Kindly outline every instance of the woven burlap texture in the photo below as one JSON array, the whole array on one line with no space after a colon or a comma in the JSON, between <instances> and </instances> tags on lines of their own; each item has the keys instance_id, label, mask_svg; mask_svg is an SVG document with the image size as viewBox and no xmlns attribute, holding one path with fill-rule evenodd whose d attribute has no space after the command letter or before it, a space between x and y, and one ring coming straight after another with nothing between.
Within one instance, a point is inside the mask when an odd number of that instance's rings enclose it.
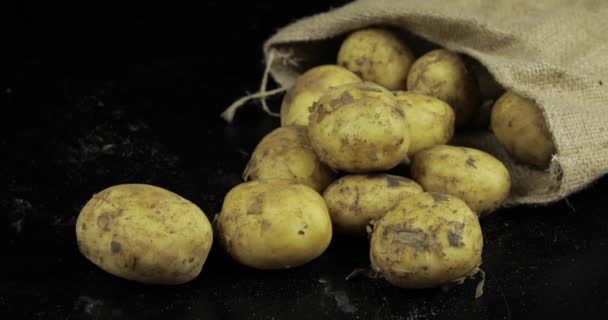
<instances>
[{"instance_id":1,"label":"woven burlap texture","mask_svg":"<svg viewBox=\"0 0 608 320\"><path fill-rule=\"evenodd\" d=\"M371 26L388 26L406 30L420 37L451 50L469 55L483 64L501 85L536 101L541 108L554 139L557 151L548 170L541 171L513 162L489 132L457 137L456 141L462 141L490 152L504 162L511 174L513 183L509 204L538 204L559 200L593 182L608 171L608 18L608 0L591 1L463 0L370 0L352 2L342 7L299 20L281 29L264 44L266 59L272 54L271 75L282 86L289 87L302 70L299 66L311 64L316 60L328 39L337 38L354 30Z\"/></svg>"}]
</instances>

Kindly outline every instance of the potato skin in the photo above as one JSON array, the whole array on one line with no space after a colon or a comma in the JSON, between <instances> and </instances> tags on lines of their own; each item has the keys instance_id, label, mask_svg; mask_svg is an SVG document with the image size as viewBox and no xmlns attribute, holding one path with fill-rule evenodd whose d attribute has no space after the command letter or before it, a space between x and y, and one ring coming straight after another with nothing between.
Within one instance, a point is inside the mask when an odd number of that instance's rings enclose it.
<instances>
[{"instance_id":1,"label":"potato skin","mask_svg":"<svg viewBox=\"0 0 608 320\"><path fill-rule=\"evenodd\" d=\"M86 258L107 272L125 279L152 284L180 284L193 280L201 271L213 242L212 228L205 214L193 203L172 192L155 186L142 184L123 184L110 187L94 195L81 210L76 223L76 233L79 249Z\"/></svg>"},{"instance_id":2,"label":"potato skin","mask_svg":"<svg viewBox=\"0 0 608 320\"><path fill-rule=\"evenodd\" d=\"M455 118L453 110L448 104L443 101L433 97L413 92L398 91L394 93L399 106L404 112L409 124L411 142L408 152L408 157L412 157L416 153L422 149L436 145L440 145L448 143L452 139L454 132L454 124Z\"/></svg>"},{"instance_id":3,"label":"potato skin","mask_svg":"<svg viewBox=\"0 0 608 320\"><path fill-rule=\"evenodd\" d=\"M410 141L408 123L402 110L398 107L396 99L390 91L370 82L364 82L340 86L328 90L312 108L308 130L309 135L313 148L321 160L333 168L350 172L359 172L382 171L395 167L406 157Z\"/></svg>"},{"instance_id":4,"label":"potato skin","mask_svg":"<svg viewBox=\"0 0 608 320\"><path fill-rule=\"evenodd\" d=\"M507 151L516 160L523 163L533 165L541 169L547 168L556 149L544 118L541 111L534 102L518 95L511 91L506 91L496 102L492 110L491 117L491 127L498 141Z\"/></svg>"},{"instance_id":5,"label":"potato skin","mask_svg":"<svg viewBox=\"0 0 608 320\"><path fill-rule=\"evenodd\" d=\"M370 258L373 270L381 273L386 280L396 286L404 288L427 288L447 284L468 274L480 264L483 245L483 237L477 216L458 198L442 193L417 193L403 200L390 210L375 224L370 246Z\"/></svg>"},{"instance_id":6,"label":"potato skin","mask_svg":"<svg viewBox=\"0 0 608 320\"><path fill-rule=\"evenodd\" d=\"M501 162L489 154L482 151L470 148L443 145L429 148L421 151L414 156L411 166L411 172L413 179L419 183L426 192L443 192L457 197L465 201L470 208L480 216L489 214L501 205L509 194L511 182L509 172Z\"/></svg>"},{"instance_id":7,"label":"potato skin","mask_svg":"<svg viewBox=\"0 0 608 320\"><path fill-rule=\"evenodd\" d=\"M327 188L323 196L328 208L335 229L345 233L365 235L367 227L370 221L379 219L392 207L399 201L413 194L423 192L422 188L414 181L400 176L385 174L351 174L338 179Z\"/></svg>"},{"instance_id":8,"label":"potato skin","mask_svg":"<svg viewBox=\"0 0 608 320\"><path fill-rule=\"evenodd\" d=\"M444 101L454 110L456 127L462 127L469 123L478 110L480 105L480 91L476 78L468 70L461 58L457 53L442 49L437 49L427 53L415 61L410 70L407 81L407 90L417 92L435 97Z\"/></svg>"},{"instance_id":9,"label":"potato skin","mask_svg":"<svg viewBox=\"0 0 608 320\"><path fill-rule=\"evenodd\" d=\"M363 80L374 82L390 90L404 90L406 87L407 76L414 59L414 55L410 48L393 32L384 29L370 28L353 32L344 40L339 50L337 60L338 64L359 75Z\"/></svg>"},{"instance_id":10,"label":"potato skin","mask_svg":"<svg viewBox=\"0 0 608 320\"><path fill-rule=\"evenodd\" d=\"M307 185L316 191L321 192L334 180L335 174L331 169L320 161L311 146L306 127L294 126L277 128L265 136L256 147L248 163L243 175L245 181L251 180L286 179Z\"/></svg>"},{"instance_id":11,"label":"potato skin","mask_svg":"<svg viewBox=\"0 0 608 320\"><path fill-rule=\"evenodd\" d=\"M332 235L332 226L328 211L322 197L312 189L304 185L282 180L256 180L238 185L227 193L217 223L217 229L222 246L232 258L244 265L259 269L284 269L302 265L320 256L329 245Z\"/></svg>"},{"instance_id":12,"label":"potato skin","mask_svg":"<svg viewBox=\"0 0 608 320\"><path fill-rule=\"evenodd\" d=\"M309 109L320 97L328 88L346 84L360 82L362 81L356 74L342 67L335 65L323 65L312 68L298 77L293 85L286 93L282 101L280 113L281 125L286 126L296 125L301 126L308 126L310 110Z\"/></svg>"}]
</instances>

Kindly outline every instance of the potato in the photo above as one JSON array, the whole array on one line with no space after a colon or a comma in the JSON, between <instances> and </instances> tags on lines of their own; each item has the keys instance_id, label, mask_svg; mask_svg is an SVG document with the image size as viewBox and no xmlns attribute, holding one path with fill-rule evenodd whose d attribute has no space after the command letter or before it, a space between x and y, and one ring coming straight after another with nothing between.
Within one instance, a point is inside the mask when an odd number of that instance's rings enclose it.
<instances>
[{"instance_id":1,"label":"potato","mask_svg":"<svg viewBox=\"0 0 608 320\"><path fill-rule=\"evenodd\" d=\"M335 229L347 233L364 235L370 221L379 219L400 200L424 190L414 181L400 176L385 174L355 174L345 176L337 180L328 187L323 196L328 208Z\"/></svg>"},{"instance_id":2,"label":"potato","mask_svg":"<svg viewBox=\"0 0 608 320\"><path fill-rule=\"evenodd\" d=\"M299 76L293 85L286 93L282 101L280 113L281 125L286 126L292 125L307 126L310 112L309 109L328 88L350 83L361 82L361 80L357 75L346 69L336 65L323 65L311 69Z\"/></svg>"},{"instance_id":3,"label":"potato","mask_svg":"<svg viewBox=\"0 0 608 320\"><path fill-rule=\"evenodd\" d=\"M224 200L217 222L217 229L221 243L230 256L241 264L259 269L282 269L294 267L304 264L320 256L327 248L332 237L332 227L330 217L322 197L312 189L304 185L282 180L257 180L240 184L229 191Z\"/></svg>"},{"instance_id":4,"label":"potato","mask_svg":"<svg viewBox=\"0 0 608 320\"><path fill-rule=\"evenodd\" d=\"M403 112L398 106L396 99L390 91L370 82L349 84L329 89L312 107L308 131L313 148L321 160L333 168L350 172L365 172L386 170L396 166L406 157L410 141L408 123Z\"/></svg>"},{"instance_id":5,"label":"potato","mask_svg":"<svg viewBox=\"0 0 608 320\"><path fill-rule=\"evenodd\" d=\"M522 163L533 165L539 168L544 169L548 167L554 153L556 153L556 149L544 118L541 111L534 102L518 95L511 91L506 91L496 102L492 110L491 117L491 127L498 141L507 151L513 158Z\"/></svg>"},{"instance_id":6,"label":"potato","mask_svg":"<svg viewBox=\"0 0 608 320\"><path fill-rule=\"evenodd\" d=\"M159 284L180 284L193 280L200 272L206 260L213 241L211 225L203 212L193 203L170 191L150 185L140 184L123 184L110 187L94 195L81 210L76 223L76 233L79 249L86 258L104 270L119 277L144 283Z\"/></svg>"},{"instance_id":7,"label":"potato","mask_svg":"<svg viewBox=\"0 0 608 320\"><path fill-rule=\"evenodd\" d=\"M438 49L427 53L414 62L410 70L407 80L407 90L413 91L432 96L447 102L453 109L455 114L455 123L457 127L462 127L469 123L478 110L480 103L480 93L477 81L473 74L468 71L460 56L456 53L442 49Z\"/></svg>"},{"instance_id":8,"label":"potato","mask_svg":"<svg viewBox=\"0 0 608 320\"><path fill-rule=\"evenodd\" d=\"M304 184L314 189L318 192L322 192L334 179L335 174L331 169L321 162L313 150L308 136L306 127L291 126L289 127L282 127L274 130L264 137L256 147L251 157L243 174L244 180L274 179L287 179Z\"/></svg>"},{"instance_id":9,"label":"potato","mask_svg":"<svg viewBox=\"0 0 608 320\"><path fill-rule=\"evenodd\" d=\"M443 145L429 148L421 151L414 156L411 166L411 172L413 179L419 183L426 192L442 192L456 196L465 201L470 208L480 216L489 214L501 205L509 194L511 182L509 172L501 162L489 154L482 151L470 148Z\"/></svg>"},{"instance_id":10,"label":"potato","mask_svg":"<svg viewBox=\"0 0 608 320\"><path fill-rule=\"evenodd\" d=\"M388 30L375 28L371 28L353 32L344 40L339 50L337 60L338 64L352 71L358 75L364 80L374 82L390 90L405 90L408 73L411 65L414 60L414 55L410 48L402 42L398 35Z\"/></svg>"},{"instance_id":11,"label":"potato","mask_svg":"<svg viewBox=\"0 0 608 320\"><path fill-rule=\"evenodd\" d=\"M443 193L418 193L402 200L375 224L370 244L370 258L373 269L381 274L387 281L396 286L406 288L425 288L443 285L460 280L475 271L480 264L483 245L482 231L477 217L464 202L457 198Z\"/></svg>"},{"instance_id":12,"label":"potato","mask_svg":"<svg viewBox=\"0 0 608 320\"><path fill-rule=\"evenodd\" d=\"M448 104L443 101L430 96L412 92L396 91L395 95L400 108L404 111L409 124L411 142L408 152L408 157L412 156L419 151L428 147L445 144L451 140L454 132L454 113Z\"/></svg>"}]
</instances>

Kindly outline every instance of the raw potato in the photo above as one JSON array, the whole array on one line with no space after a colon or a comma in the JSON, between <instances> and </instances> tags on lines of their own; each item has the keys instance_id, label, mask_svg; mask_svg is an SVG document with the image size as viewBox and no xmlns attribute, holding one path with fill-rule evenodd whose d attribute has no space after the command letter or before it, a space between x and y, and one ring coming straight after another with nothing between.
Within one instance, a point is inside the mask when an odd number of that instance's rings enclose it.
<instances>
[{"instance_id":1,"label":"raw potato","mask_svg":"<svg viewBox=\"0 0 608 320\"><path fill-rule=\"evenodd\" d=\"M274 179L287 179L304 184L314 189L318 192L322 192L334 179L335 174L331 169L321 162L313 150L308 136L306 127L291 126L276 129L264 137L255 149L247 166L243 174L244 180Z\"/></svg>"},{"instance_id":2,"label":"raw potato","mask_svg":"<svg viewBox=\"0 0 608 320\"><path fill-rule=\"evenodd\" d=\"M412 157L416 153L422 149L436 145L440 145L448 143L452 139L454 132L454 113L451 107L443 101L430 96L412 92L396 91L395 95L400 108L404 111L409 124L411 142L408 152L408 157Z\"/></svg>"},{"instance_id":3,"label":"raw potato","mask_svg":"<svg viewBox=\"0 0 608 320\"><path fill-rule=\"evenodd\" d=\"M523 163L533 165L539 168L544 169L548 167L553 155L557 152L549 131L541 111L535 103L516 94L511 91L506 91L495 104L492 110L491 119L491 127L499 143L504 146L508 153L517 160Z\"/></svg>"},{"instance_id":4,"label":"raw potato","mask_svg":"<svg viewBox=\"0 0 608 320\"><path fill-rule=\"evenodd\" d=\"M478 110L480 103L480 93L477 81L473 74L468 71L460 56L456 53L442 49L438 49L429 52L415 61L410 70L407 81L407 87L408 91L414 91L435 97L446 102L453 108L455 115L455 123L457 127L462 127L469 123Z\"/></svg>"},{"instance_id":5,"label":"raw potato","mask_svg":"<svg viewBox=\"0 0 608 320\"><path fill-rule=\"evenodd\" d=\"M366 228L371 221L379 219L400 200L424 190L414 181L400 176L385 174L356 174L345 176L337 180L328 187L323 196L327 205L334 227L342 232L362 235L366 234Z\"/></svg>"},{"instance_id":6,"label":"raw potato","mask_svg":"<svg viewBox=\"0 0 608 320\"><path fill-rule=\"evenodd\" d=\"M119 277L144 283L159 284L180 284L193 280L201 271L213 242L211 226L206 216L196 205L174 193L158 187L142 184L124 184L110 187L94 195L81 210L76 223L76 233L79 249L85 257L104 270Z\"/></svg>"},{"instance_id":7,"label":"raw potato","mask_svg":"<svg viewBox=\"0 0 608 320\"><path fill-rule=\"evenodd\" d=\"M489 154L482 151L470 148L443 145L429 148L421 151L414 156L411 167L412 178L419 183L426 192L442 192L456 196L465 201L470 208L480 216L489 214L501 205L509 194L511 182L509 172L501 162Z\"/></svg>"},{"instance_id":8,"label":"raw potato","mask_svg":"<svg viewBox=\"0 0 608 320\"><path fill-rule=\"evenodd\" d=\"M375 224L370 247L370 256L372 268L381 274L387 281L396 286L406 288L429 288L456 282L476 271L481 262L483 243L482 233L477 216L458 198L441 193L418 193L401 201Z\"/></svg>"},{"instance_id":9,"label":"raw potato","mask_svg":"<svg viewBox=\"0 0 608 320\"><path fill-rule=\"evenodd\" d=\"M282 180L257 180L240 184L232 189L225 197L222 210L217 221L217 228L221 243L225 249L235 260L244 265L260 269L282 269L294 267L304 264L320 256L328 246L332 237L332 225L327 209L322 197L312 189L304 185Z\"/></svg>"},{"instance_id":10,"label":"raw potato","mask_svg":"<svg viewBox=\"0 0 608 320\"><path fill-rule=\"evenodd\" d=\"M414 60L414 56L410 48L404 44L400 38L394 33L388 30L372 28L357 31L352 33L345 39L340 48L337 59L338 64L352 71L358 75L364 80L374 82L390 90L404 90L406 87L407 76L411 65Z\"/></svg>"},{"instance_id":11,"label":"raw potato","mask_svg":"<svg viewBox=\"0 0 608 320\"><path fill-rule=\"evenodd\" d=\"M359 172L382 171L395 167L406 157L410 141L408 123L394 96L390 91L370 82L363 82L332 88L327 91L312 108L308 130L312 146L322 161L333 168L350 172Z\"/></svg>"},{"instance_id":12,"label":"raw potato","mask_svg":"<svg viewBox=\"0 0 608 320\"><path fill-rule=\"evenodd\" d=\"M303 126L307 126L310 112L309 109L328 88L350 83L361 82L361 80L357 75L346 69L336 65L323 65L311 69L299 76L292 87L288 90L283 99L280 114L282 126L296 125Z\"/></svg>"}]
</instances>

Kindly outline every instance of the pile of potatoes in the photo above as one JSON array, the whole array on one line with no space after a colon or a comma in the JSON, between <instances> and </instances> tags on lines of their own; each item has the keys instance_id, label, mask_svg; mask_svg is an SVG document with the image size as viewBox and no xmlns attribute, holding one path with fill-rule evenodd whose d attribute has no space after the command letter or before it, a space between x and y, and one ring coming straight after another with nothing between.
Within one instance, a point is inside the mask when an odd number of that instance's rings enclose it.
<instances>
[{"instance_id":1,"label":"pile of potatoes","mask_svg":"<svg viewBox=\"0 0 608 320\"><path fill-rule=\"evenodd\" d=\"M303 73L285 95L281 105L281 126L264 137L256 147L243 173L244 181L228 192L215 222L215 236L223 248L235 261L250 267L267 270L293 268L309 262L321 255L330 244L334 232L370 238L370 267L390 283L403 288L423 288L449 285L475 273L481 263L483 240L479 219L495 211L509 196L511 182L508 170L500 161L484 151L449 144L456 130L471 130L482 100L477 79L459 54L443 49L432 50L417 58L398 34L388 29L370 28L356 31L347 36L340 47L335 64L317 66ZM202 212L190 202L168 191L150 186L124 185L108 189L95 196L83 209L77 222L77 234L81 253L105 270L126 279L155 283L182 283L193 279L200 271L213 241L210 224ZM498 141L516 161L542 169L548 166L555 149L540 109L533 102L508 90L492 107L490 126ZM409 166L409 177L386 173L397 166Z\"/></svg>"}]
</instances>

